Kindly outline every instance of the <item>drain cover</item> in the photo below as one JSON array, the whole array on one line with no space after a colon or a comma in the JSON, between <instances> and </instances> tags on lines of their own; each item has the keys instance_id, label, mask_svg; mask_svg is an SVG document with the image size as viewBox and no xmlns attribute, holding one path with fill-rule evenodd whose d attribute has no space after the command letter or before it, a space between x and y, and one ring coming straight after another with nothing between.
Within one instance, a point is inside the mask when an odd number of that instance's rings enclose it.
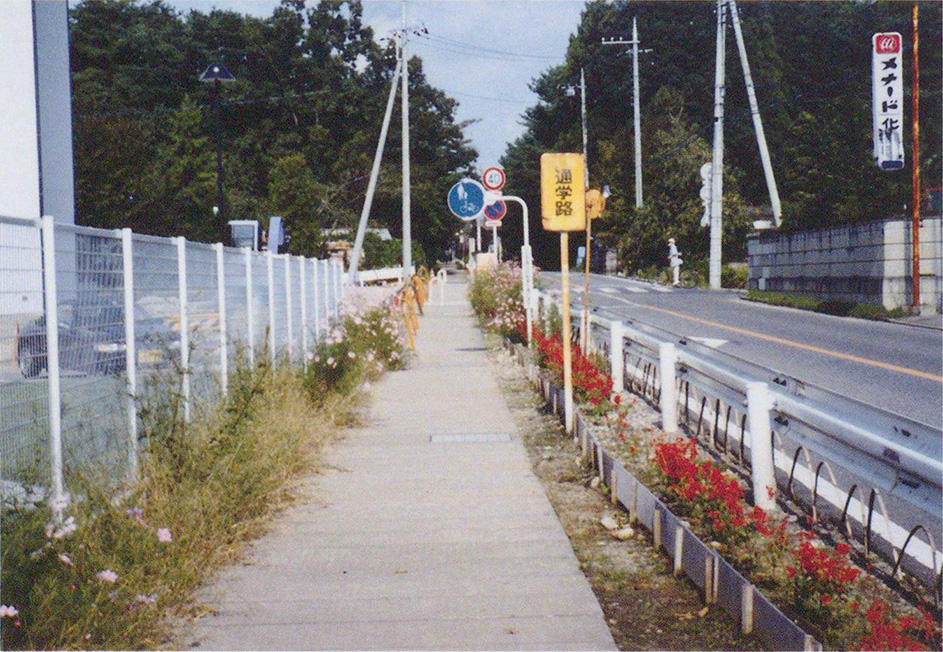
<instances>
[{"instance_id":1,"label":"drain cover","mask_svg":"<svg viewBox=\"0 0 943 652\"><path fill-rule=\"evenodd\" d=\"M451 434L433 435L429 438L431 443L471 443L494 442L511 442L511 435L507 433L469 433L467 434Z\"/></svg>"}]
</instances>

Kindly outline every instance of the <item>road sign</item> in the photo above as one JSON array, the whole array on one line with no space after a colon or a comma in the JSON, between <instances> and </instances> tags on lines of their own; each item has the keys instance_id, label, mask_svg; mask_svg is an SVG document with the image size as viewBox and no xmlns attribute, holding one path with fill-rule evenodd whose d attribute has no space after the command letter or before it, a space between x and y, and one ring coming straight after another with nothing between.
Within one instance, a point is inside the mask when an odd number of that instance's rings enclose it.
<instances>
[{"instance_id":1,"label":"road sign","mask_svg":"<svg viewBox=\"0 0 943 652\"><path fill-rule=\"evenodd\" d=\"M903 111L904 100L902 78L902 36L896 32L877 33L872 36L872 81L873 145L874 157L879 167L884 170L895 170L904 168L904 155L902 134L904 118Z\"/></svg>"},{"instance_id":2,"label":"road sign","mask_svg":"<svg viewBox=\"0 0 943 652\"><path fill-rule=\"evenodd\" d=\"M502 221L498 219L495 220L487 219L484 224L485 227L490 228L499 227L502 225Z\"/></svg>"},{"instance_id":3,"label":"road sign","mask_svg":"<svg viewBox=\"0 0 943 652\"><path fill-rule=\"evenodd\" d=\"M476 219L481 213L485 205L485 191L482 185L473 179L465 178L456 183L448 193L448 205L451 212L462 220L469 221Z\"/></svg>"},{"instance_id":4,"label":"road sign","mask_svg":"<svg viewBox=\"0 0 943 652\"><path fill-rule=\"evenodd\" d=\"M507 206L504 201L499 200L494 203L487 206L484 210L484 217L488 220L496 221L500 224L500 220L507 214Z\"/></svg>"},{"instance_id":5,"label":"road sign","mask_svg":"<svg viewBox=\"0 0 943 652\"><path fill-rule=\"evenodd\" d=\"M506 177L504 170L501 168L496 166L492 166L485 169L482 175L482 182L485 188L489 190L499 190L505 185Z\"/></svg>"},{"instance_id":6,"label":"road sign","mask_svg":"<svg viewBox=\"0 0 943 652\"><path fill-rule=\"evenodd\" d=\"M543 153L541 157L541 202L543 229L551 231L583 231L586 225L585 210L585 171L583 154L571 153Z\"/></svg>"}]
</instances>

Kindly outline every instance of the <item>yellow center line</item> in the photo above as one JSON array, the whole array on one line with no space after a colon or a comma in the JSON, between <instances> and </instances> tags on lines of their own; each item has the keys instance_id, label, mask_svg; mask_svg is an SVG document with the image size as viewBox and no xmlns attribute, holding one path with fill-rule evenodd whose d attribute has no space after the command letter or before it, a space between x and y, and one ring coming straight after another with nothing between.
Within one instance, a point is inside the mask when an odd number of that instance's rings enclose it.
<instances>
[{"instance_id":1,"label":"yellow center line","mask_svg":"<svg viewBox=\"0 0 943 652\"><path fill-rule=\"evenodd\" d=\"M801 343L775 336L729 325L707 319L691 316L680 312L664 308L632 302L623 298L610 295L610 298L616 298L632 306L664 313L684 319L756 338L841 359L872 366L929 380L943 383L943 376L933 374L913 369L841 352L812 345Z\"/></svg>"}]
</instances>

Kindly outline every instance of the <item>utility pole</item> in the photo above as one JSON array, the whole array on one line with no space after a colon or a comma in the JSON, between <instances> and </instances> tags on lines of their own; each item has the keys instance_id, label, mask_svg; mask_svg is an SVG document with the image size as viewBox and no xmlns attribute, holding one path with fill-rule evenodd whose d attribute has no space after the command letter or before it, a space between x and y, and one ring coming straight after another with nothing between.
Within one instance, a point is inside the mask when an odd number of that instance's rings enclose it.
<instances>
[{"instance_id":1,"label":"utility pole","mask_svg":"<svg viewBox=\"0 0 943 652\"><path fill-rule=\"evenodd\" d=\"M723 133L725 82L725 14L726 4L725 0L717 0L717 19L714 112L713 147L711 174L709 285L711 289L721 289L721 279L723 184Z\"/></svg>"},{"instance_id":2,"label":"utility pole","mask_svg":"<svg viewBox=\"0 0 943 652\"><path fill-rule=\"evenodd\" d=\"M633 116L634 140L635 188L635 202L636 208L641 208L643 203L641 153L640 118L639 81L638 58L640 53L652 52L650 49L638 50L639 42L636 19L633 17L633 32L631 40L617 39L613 38L601 40L602 45L632 45L633 67Z\"/></svg>"},{"instance_id":3,"label":"utility pole","mask_svg":"<svg viewBox=\"0 0 943 652\"><path fill-rule=\"evenodd\" d=\"M581 347L585 353L588 349L589 337L589 292L591 264L591 229L592 220L587 216L586 220L585 271L583 301L583 319L580 330L581 338ZM588 166L588 131L586 101L586 89L584 69L581 67L580 87L581 91L581 116L585 187L588 191L590 186Z\"/></svg>"},{"instance_id":4,"label":"utility pole","mask_svg":"<svg viewBox=\"0 0 943 652\"><path fill-rule=\"evenodd\" d=\"M781 204L772 167L751 73L744 42L736 1L732 0L729 3L733 25L746 87L758 145L771 204L775 226L781 226Z\"/></svg>"},{"instance_id":5,"label":"utility pole","mask_svg":"<svg viewBox=\"0 0 943 652\"><path fill-rule=\"evenodd\" d=\"M411 243L411 217L410 208L411 202L409 136L408 64L408 60L406 52L407 34L406 11L406 0L402 1L402 30L400 50L402 61L402 102L401 106L402 118L402 214L403 260L403 278L407 278L412 272Z\"/></svg>"},{"instance_id":6,"label":"utility pole","mask_svg":"<svg viewBox=\"0 0 943 652\"><path fill-rule=\"evenodd\" d=\"M919 3L915 1L912 6L913 48L912 73L912 226L912 264L913 306L919 309L921 304L920 295L920 170L919 147Z\"/></svg>"},{"instance_id":7,"label":"utility pole","mask_svg":"<svg viewBox=\"0 0 943 652\"><path fill-rule=\"evenodd\" d=\"M363 242L374 195L391 117L403 60L401 56L397 59L396 66L391 79L391 86L381 131L374 159L366 196L362 210L349 270L348 283L352 285L356 282Z\"/></svg>"}]
</instances>

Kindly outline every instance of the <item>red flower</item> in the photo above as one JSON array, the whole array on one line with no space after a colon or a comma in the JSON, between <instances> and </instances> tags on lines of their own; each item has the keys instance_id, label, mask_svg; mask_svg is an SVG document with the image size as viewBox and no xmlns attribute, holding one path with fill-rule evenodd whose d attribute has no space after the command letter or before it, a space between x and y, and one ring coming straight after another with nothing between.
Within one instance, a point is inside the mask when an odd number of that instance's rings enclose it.
<instances>
[{"instance_id":1,"label":"red flower","mask_svg":"<svg viewBox=\"0 0 943 652\"><path fill-rule=\"evenodd\" d=\"M795 567L793 566L786 566L787 577L791 579L795 576L797 572Z\"/></svg>"},{"instance_id":2,"label":"red flower","mask_svg":"<svg viewBox=\"0 0 943 652\"><path fill-rule=\"evenodd\" d=\"M823 607L826 606L832 602L833 598L833 596L829 594L823 594L820 598L820 602Z\"/></svg>"}]
</instances>

